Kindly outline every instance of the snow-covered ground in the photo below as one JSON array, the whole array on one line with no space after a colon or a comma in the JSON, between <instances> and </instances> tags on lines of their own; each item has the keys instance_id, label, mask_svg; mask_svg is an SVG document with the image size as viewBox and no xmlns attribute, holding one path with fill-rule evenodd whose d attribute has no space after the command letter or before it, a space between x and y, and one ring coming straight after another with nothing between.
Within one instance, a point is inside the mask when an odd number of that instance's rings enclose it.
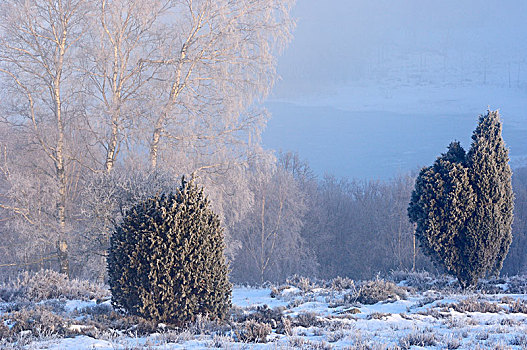
<instances>
[{"instance_id":1,"label":"snow-covered ground","mask_svg":"<svg viewBox=\"0 0 527 350\"><path fill-rule=\"evenodd\" d=\"M22 330L13 343L3 339L2 348L45 349L196 349L204 348L250 349L288 349L293 348L316 349L383 349L387 348L480 349L526 349L527 342L527 284L524 280L494 281L483 285L483 291L463 292L455 287L455 281L444 278L440 281L414 276L395 284L381 280L362 283L346 280L337 280L330 283L312 283L305 279L297 279L285 285L266 288L236 287L233 292L233 311L229 326L215 326L202 320L187 330L177 330L161 325L150 334L140 334L137 327L126 330L107 330L98 332L87 322L95 307L110 309L110 302L64 300L44 301L39 304L69 320L67 325L56 325L67 328L68 337L58 336L48 329L40 334L34 334L37 327L33 325L30 330ZM5 327L15 327L6 310L15 308L13 304L0 304ZM265 341L255 342L247 332L250 324L255 334L266 327L270 334L262 330Z\"/></svg>"}]
</instances>

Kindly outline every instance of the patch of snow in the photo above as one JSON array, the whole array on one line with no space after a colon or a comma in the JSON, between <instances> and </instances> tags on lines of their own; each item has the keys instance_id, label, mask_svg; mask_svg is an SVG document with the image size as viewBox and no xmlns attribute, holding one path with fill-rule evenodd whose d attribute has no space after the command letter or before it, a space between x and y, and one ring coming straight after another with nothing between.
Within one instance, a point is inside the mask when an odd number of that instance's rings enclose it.
<instances>
[{"instance_id":1,"label":"patch of snow","mask_svg":"<svg viewBox=\"0 0 527 350\"><path fill-rule=\"evenodd\" d=\"M290 287L283 289L281 292L282 295L285 296L289 294L297 294L302 291L299 288L290 286Z\"/></svg>"},{"instance_id":2,"label":"patch of snow","mask_svg":"<svg viewBox=\"0 0 527 350\"><path fill-rule=\"evenodd\" d=\"M87 329L92 328L92 326L82 325L70 325L68 328L68 330L75 332L80 333L84 330Z\"/></svg>"},{"instance_id":3,"label":"patch of snow","mask_svg":"<svg viewBox=\"0 0 527 350\"><path fill-rule=\"evenodd\" d=\"M286 306L288 303L271 297L271 290L268 288L261 288L239 287L237 288L233 288L232 299L232 304L239 307L251 307L267 305L271 308L279 306Z\"/></svg>"},{"instance_id":4,"label":"patch of snow","mask_svg":"<svg viewBox=\"0 0 527 350\"><path fill-rule=\"evenodd\" d=\"M65 306L65 310L70 313L76 310L80 311L81 310L87 307L91 307L96 305L97 304L95 300L90 301L74 300L67 300Z\"/></svg>"}]
</instances>

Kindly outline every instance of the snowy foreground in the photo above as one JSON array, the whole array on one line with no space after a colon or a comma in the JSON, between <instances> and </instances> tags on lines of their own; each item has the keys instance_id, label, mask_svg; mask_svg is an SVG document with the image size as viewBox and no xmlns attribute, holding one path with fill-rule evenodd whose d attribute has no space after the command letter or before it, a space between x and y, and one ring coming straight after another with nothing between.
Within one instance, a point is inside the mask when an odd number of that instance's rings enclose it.
<instances>
[{"instance_id":1,"label":"snowy foreground","mask_svg":"<svg viewBox=\"0 0 527 350\"><path fill-rule=\"evenodd\" d=\"M304 278L295 278L283 285L266 288L236 287L233 292L233 311L229 325L216 325L201 319L186 330L173 329L162 324L150 331L144 331L145 325L132 325L127 329L97 329L98 324L92 321L96 315L111 314L110 300L69 300L63 299L45 300L35 304L0 303L0 308L4 323L4 329L16 327L16 322L9 316L25 307L49 311L45 316L33 316L33 323L42 322L41 326L30 323L13 338L0 341L0 348L45 349L196 349L204 348L254 349L341 349L436 348L459 349L527 349L527 283L525 279L493 280L478 286L479 291L463 292L456 287L456 283L449 278L433 279L425 274L406 274L403 279L393 278L396 284L379 280L361 283L343 279L322 283L314 283ZM55 318L58 323L55 328L48 325Z\"/></svg>"}]
</instances>

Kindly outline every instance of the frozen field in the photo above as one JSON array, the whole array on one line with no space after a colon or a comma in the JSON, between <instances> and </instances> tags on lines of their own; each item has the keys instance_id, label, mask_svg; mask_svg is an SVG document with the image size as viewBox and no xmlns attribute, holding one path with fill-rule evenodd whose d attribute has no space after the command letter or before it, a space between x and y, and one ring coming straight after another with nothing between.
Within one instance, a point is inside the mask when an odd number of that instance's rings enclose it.
<instances>
[{"instance_id":1,"label":"frozen field","mask_svg":"<svg viewBox=\"0 0 527 350\"><path fill-rule=\"evenodd\" d=\"M525 349L527 344L527 282L523 279L494 280L480 285L480 291L461 292L450 278L433 279L426 274L403 273L392 276L395 283L379 280L360 283L344 279L315 283L303 278L295 278L283 285L264 288L236 287L233 293L233 311L228 325L217 325L200 319L187 330L173 329L169 326L121 319L114 315L109 300L70 300L62 298L37 302L13 302L1 304L4 327L1 348L30 349L179 349L219 348L230 349L289 349L293 348L314 349L407 349L411 348L456 349ZM12 338L6 340L9 328ZM30 316L20 316L24 312Z\"/></svg>"}]
</instances>

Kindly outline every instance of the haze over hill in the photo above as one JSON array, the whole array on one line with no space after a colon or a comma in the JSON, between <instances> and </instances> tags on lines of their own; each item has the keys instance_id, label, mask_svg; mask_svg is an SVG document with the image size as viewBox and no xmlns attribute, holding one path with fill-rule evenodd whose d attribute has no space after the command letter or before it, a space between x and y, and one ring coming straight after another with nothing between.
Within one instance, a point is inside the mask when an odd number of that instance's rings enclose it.
<instances>
[{"instance_id":1,"label":"haze over hill","mask_svg":"<svg viewBox=\"0 0 527 350\"><path fill-rule=\"evenodd\" d=\"M433 3L411 0L397 2L377 0L366 2L333 1L331 5L313 0L298 1L295 10L298 24L294 39L279 61L279 72L282 77L267 104L273 115L262 138L268 148L298 151L320 176L326 172L342 176L365 178L385 178L429 164L455 139L460 140L466 149L470 146L470 136L477 122L477 116L485 112L486 108L500 109L504 126L504 137L511 151L513 165L523 164L527 155L527 49L527 3L520 1L445 1Z\"/></svg>"}]
</instances>

